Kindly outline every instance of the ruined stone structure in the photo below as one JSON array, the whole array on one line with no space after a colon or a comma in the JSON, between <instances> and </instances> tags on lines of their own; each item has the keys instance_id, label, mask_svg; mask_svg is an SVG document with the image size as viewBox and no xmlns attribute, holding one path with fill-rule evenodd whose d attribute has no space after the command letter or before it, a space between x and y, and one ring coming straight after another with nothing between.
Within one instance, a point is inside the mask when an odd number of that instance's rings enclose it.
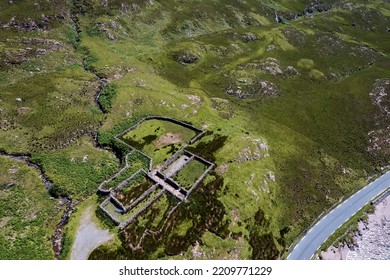
<instances>
[{"instance_id":1,"label":"ruined stone structure","mask_svg":"<svg viewBox=\"0 0 390 280\"><path fill-rule=\"evenodd\" d=\"M118 225L120 230L124 229L128 225L136 220L141 213L146 210L165 193L169 193L182 202L188 200L191 193L214 167L214 164L206 160L201 157L187 151L185 146L173 155L172 157L165 161L162 167L153 169L153 159L143 152L136 149L120 139L124 135L130 131L136 129L145 121L154 119L168 121L192 130L198 133L186 144L192 144L201 138L206 133L190 124L181 121L166 117L156 116L142 118L138 123L121 133L114 138L130 148L131 152L125 157L125 166L116 174L107 180L103 181L98 188L99 193L110 196L104 202L100 204L100 209ZM136 178L140 174L142 174L155 183L136 199L128 205L124 205L118 200L116 193ZM208 167L204 172L188 190L179 185L173 178L177 174L195 159ZM107 188L106 185L120 176L125 172L129 165L128 158L135 151L141 153L149 162L148 171L140 169L129 177L120 182L114 187ZM120 214L124 216L129 213L143 201L149 198L157 188L161 188L161 191L149 200L142 208L132 215L122 221ZM111 211L106 209L112 204ZM116 209L113 213L112 209Z\"/></svg>"}]
</instances>

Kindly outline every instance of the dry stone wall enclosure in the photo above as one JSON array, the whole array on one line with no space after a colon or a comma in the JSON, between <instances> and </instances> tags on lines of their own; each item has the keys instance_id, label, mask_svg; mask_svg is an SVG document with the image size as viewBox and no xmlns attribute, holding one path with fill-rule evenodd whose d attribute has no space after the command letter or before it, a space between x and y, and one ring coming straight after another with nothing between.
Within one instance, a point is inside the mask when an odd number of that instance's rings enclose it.
<instances>
[{"instance_id":1,"label":"dry stone wall enclosure","mask_svg":"<svg viewBox=\"0 0 390 280\"><path fill-rule=\"evenodd\" d=\"M130 148L131 152L125 156L125 166L117 173L110 178L102 182L98 188L98 193L108 196L99 206L102 211L122 230L131 223L135 221L140 214L152 206L162 195L167 194L174 196L179 202L188 201L191 193L215 166L213 163L208 161L201 157L186 150L186 147L194 143L202 137L206 132L190 124L171 118L159 116L154 116L141 119L138 123L115 136L115 140L119 141ZM170 122L188 129L197 133L183 147L169 158L161 165L154 166L152 157L120 139L126 134L138 128L142 124L149 120L160 120L164 122ZM204 171L193 183L190 187L184 188L173 178L178 174L193 161L197 161L204 165ZM135 153L139 153L147 159L148 163L148 170L140 169L131 173L130 164L131 166L130 158ZM137 178L141 178L150 182L150 186L144 184L142 189L141 183L137 183ZM124 201L122 197L132 191L132 196L136 193L136 197L132 197ZM136 188L139 188L141 193L137 193ZM144 189L146 185L147 189Z\"/></svg>"}]
</instances>

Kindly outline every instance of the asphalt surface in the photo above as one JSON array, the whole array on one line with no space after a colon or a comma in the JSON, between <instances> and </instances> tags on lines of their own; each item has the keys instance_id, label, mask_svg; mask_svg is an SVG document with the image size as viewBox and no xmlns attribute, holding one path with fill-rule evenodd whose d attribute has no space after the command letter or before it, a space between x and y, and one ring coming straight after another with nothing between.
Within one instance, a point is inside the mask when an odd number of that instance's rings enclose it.
<instances>
[{"instance_id":1,"label":"asphalt surface","mask_svg":"<svg viewBox=\"0 0 390 280\"><path fill-rule=\"evenodd\" d=\"M369 203L375 198L390 187L390 172L387 172L376 180L357 192L339 205L338 207L334 209L325 216L309 230L303 238L296 245L287 258L287 260L306 260L310 259L324 242L341 226L347 221L363 207Z\"/></svg>"}]
</instances>

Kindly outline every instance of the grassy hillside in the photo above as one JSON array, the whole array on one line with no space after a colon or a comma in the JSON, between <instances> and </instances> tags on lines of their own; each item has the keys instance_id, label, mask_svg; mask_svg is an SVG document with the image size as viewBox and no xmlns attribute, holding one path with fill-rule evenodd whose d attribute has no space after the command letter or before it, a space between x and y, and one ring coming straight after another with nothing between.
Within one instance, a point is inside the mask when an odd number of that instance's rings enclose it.
<instances>
[{"instance_id":1,"label":"grassy hillside","mask_svg":"<svg viewBox=\"0 0 390 280\"><path fill-rule=\"evenodd\" d=\"M86 199L100 182L119 169L113 156L91 145L92 138L98 129L100 144L108 144L111 137L143 115L163 115L183 120L208 131L207 135L189 148L218 165L191 196L188 204L181 205L165 226L160 221L173 202L163 201L119 235L123 245L103 245L92 254L91 258L212 258L274 259L282 257L299 234L313 222L317 216L345 196L362 187L367 177L389 164L389 145L385 140L390 121L373 99L376 81L390 78L390 38L388 34L390 6L386 1L270 1L266 0L228 1L137 1L109 1L75 0L66 2L48 1L0 1L0 88L0 125L1 149L9 153L31 153L63 195ZM157 235L144 237L137 250L126 244L137 245L144 231L152 228L159 231ZM369 148L373 141L381 146L374 151ZM88 154L90 159L83 163L83 157ZM372 130L381 142L372 138Z\"/></svg>"},{"instance_id":2,"label":"grassy hillside","mask_svg":"<svg viewBox=\"0 0 390 280\"><path fill-rule=\"evenodd\" d=\"M45 186L42 182L37 171L21 162L0 156L0 244L0 259L53 259L54 255L51 242L51 236L53 235L55 225L59 222L62 206L60 202L52 200L46 191Z\"/></svg>"}]
</instances>

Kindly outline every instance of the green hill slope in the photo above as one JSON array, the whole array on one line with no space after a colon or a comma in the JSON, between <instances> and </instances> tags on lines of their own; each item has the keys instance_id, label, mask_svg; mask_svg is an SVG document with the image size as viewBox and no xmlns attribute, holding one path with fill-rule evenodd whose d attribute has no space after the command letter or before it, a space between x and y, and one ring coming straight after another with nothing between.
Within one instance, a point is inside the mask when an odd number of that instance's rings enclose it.
<instances>
[{"instance_id":1,"label":"green hill slope","mask_svg":"<svg viewBox=\"0 0 390 280\"><path fill-rule=\"evenodd\" d=\"M107 147L110 137L142 115L162 115L189 122L209 132L193 149L218 165L191 196L188 204L181 205L164 226L157 225L170 201L162 202L119 234L121 244L103 245L92 253L91 258L140 258L271 259L282 258L294 240L321 214L345 196L359 189L370 175L376 174L389 163L390 145L388 139L390 132L389 106L390 48L390 4L386 1L283 1L253 0L241 1L155 0L109 1L76 0L72 1L0 1L0 150L10 154L20 153L32 155L63 195L72 196L74 201L81 201L93 194L98 180L108 178L117 166L113 156L92 143L97 130L101 146ZM80 159L89 154L88 167ZM145 229L154 229L156 233L144 235ZM100 95L101 103L95 101Z\"/></svg>"}]
</instances>

